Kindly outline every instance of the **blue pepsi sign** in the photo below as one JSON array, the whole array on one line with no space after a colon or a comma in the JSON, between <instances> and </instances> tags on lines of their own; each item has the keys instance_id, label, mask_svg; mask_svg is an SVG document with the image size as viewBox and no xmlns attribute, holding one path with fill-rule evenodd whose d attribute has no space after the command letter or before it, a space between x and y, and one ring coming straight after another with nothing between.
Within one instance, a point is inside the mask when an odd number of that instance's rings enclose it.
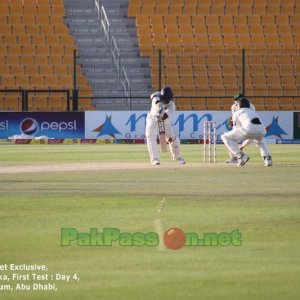
<instances>
[{"instance_id":1,"label":"blue pepsi sign","mask_svg":"<svg viewBox=\"0 0 300 300\"><path fill-rule=\"evenodd\" d=\"M49 138L84 138L85 130L85 116L84 112L54 112L56 113L48 112L0 112L0 138L6 138L18 135L25 135L34 137L45 136Z\"/></svg>"}]
</instances>

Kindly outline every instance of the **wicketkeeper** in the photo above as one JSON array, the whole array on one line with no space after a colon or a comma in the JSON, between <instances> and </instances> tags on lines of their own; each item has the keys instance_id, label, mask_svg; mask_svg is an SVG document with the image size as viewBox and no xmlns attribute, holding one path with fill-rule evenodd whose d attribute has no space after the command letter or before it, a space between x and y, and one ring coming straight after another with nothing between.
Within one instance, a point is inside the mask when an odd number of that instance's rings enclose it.
<instances>
[{"instance_id":1,"label":"wicketkeeper","mask_svg":"<svg viewBox=\"0 0 300 300\"><path fill-rule=\"evenodd\" d=\"M264 159L264 166L272 166L272 158L265 140L264 137L266 133L266 130L264 125L260 119L257 113L250 108L250 103L246 97L243 97L236 101L238 106L238 110L233 114L233 121L240 125L235 127L231 131L224 133L221 137L225 145L231 153L232 155L237 157L238 161L237 166L244 166L250 158L239 148L238 143L241 140L249 140L247 139L255 140L255 142L260 151L261 155Z\"/></svg>"},{"instance_id":2,"label":"wicketkeeper","mask_svg":"<svg viewBox=\"0 0 300 300\"><path fill-rule=\"evenodd\" d=\"M232 116L239 108L239 103L237 102L241 99L246 97L243 93L239 93L233 97L234 102L232 106L231 107ZM230 159L225 162L228 163L232 163L237 164L238 161L236 156L233 156L231 152L229 152ZM248 145L253 142L255 141L249 139L244 141L241 143L240 148L242 150ZM251 103L250 102L248 98L247 98L250 104L250 109L254 111L256 111L256 110L255 106ZM232 122L232 126L233 128L236 126L240 126L240 124L236 124L236 122Z\"/></svg>"},{"instance_id":3,"label":"wicketkeeper","mask_svg":"<svg viewBox=\"0 0 300 300\"><path fill-rule=\"evenodd\" d=\"M163 144L168 143L171 154L172 159L177 161L181 164L185 164L185 160L183 158L180 153L180 142L179 138L175 136L171 120L172 116L176 109L175 105L173 101L173 90L169 87L165 87L159 92L153 93L150 97L152 101L151 109L147 116L146 123L146 132L147 146L150 157L151 164L155 165L159 165L160 161L157 143L157 137L159 133L160 138L161 148Z\"/></svg>"}]
</instances>

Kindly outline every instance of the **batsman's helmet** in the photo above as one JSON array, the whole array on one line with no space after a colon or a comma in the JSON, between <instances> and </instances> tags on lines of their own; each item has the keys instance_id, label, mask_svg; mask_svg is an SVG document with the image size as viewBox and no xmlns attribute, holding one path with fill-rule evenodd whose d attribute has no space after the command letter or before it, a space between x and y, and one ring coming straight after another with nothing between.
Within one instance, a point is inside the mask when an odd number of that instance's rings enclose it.
<instances>
[{"instance_id":1,"label":"batsman's helmet","mask_svg":"<svg viewBox=\"0 0 300 300\"><path fill-rule=\"evenodd\" d=\"M173 96L173 92L171 88L167 86L168 87L165 87L161 90L160 95L161 93L161 98L162 102L167 104L168 103L172 100Z\"/></svg>"},{"instance_id":2,"label":"batsman's helmet","mask_svg":"<svg viewBox=\"0 0 300 300\"><path fill-rule=\"evenodd\" d=\"M238 100L235 100L240 108L250 108L250 104L249 100L245 97L241 97L243 98L239 98Z\"/></svg>"}]
</instances>

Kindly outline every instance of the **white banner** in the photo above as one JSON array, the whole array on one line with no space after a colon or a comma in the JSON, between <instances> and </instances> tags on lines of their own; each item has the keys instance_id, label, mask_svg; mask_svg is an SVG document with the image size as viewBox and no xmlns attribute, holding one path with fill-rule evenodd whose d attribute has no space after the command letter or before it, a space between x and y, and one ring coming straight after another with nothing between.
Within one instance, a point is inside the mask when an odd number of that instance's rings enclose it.
<instances>
[{"instance_id":1,"label":"white banner","mask_svg":"<svg viewBox=\"0 0 300 300\"><path fill-rule=\"evenodd\" d=\"M143 111L85 111L85 138L105 138L128 139L145 139L145 128L147 112ZM197 139L202 138L202 122L206 120L212 120L217 122L217 133L220 137L222 133L231 129L228 120L231 116L231 111L214 112L206 111L177 111L173 117L174 130L181 139ZM271 111L267 112L258 112L267 129L266 139L273 141L277 139L293 139L293 112L283 111Z\"/></svg>"}]
</instances>

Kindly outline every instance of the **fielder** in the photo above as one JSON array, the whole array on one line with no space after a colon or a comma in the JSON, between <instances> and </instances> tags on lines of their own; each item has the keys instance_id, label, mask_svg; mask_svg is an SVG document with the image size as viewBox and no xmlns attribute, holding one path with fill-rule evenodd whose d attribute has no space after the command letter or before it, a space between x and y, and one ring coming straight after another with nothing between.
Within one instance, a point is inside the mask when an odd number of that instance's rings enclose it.
<instances>
[{"instance_id":1,"label":"fielder","mask_svg":"<svg viewBox=\"0 0 300 300\"><path fill-rule=\"evenodd\" d=\"M171 120L172 115L176 109L175 105L173 101L173 90L169 87L165 87L159 92L153 93L150 97L152 101L151 110L147 115L146 124L146 132L147 146L150 157L151 164L155 165L159 165L160 161L157 144L157 137L159 130L158 123L163 122L164 130L165 140L160 142L169 142L169 148L171 153L172 159L177 161L181 164L185 164L185 160L183 158L180 153L180 140L175 136Z\"/></svg>"},{"instance_id":2,"label":"fielder","mask_svg":"<svg viewBox=\"0 0 300 300\"><path fill-rule=\"evenodd\" d=\"M264 137L266 133L266 130L264 125L259 118L258 114L250 108L250 103L246 97L243 97L238 100L236 100L238 109L233 115L233 120L234 124L239 124L239 126L235 126L231 131L225 133L220 137L232 155L237 157L237 166L244 166L250 158L239 148L238 143L241 140L249 140L247 139L255 140L255 142L260 151L262 157L263 157L265 166L272 166L272 158L265 140Z\"/></svg>"},{"instance_id":3,"label":"fielder","mask_svg":"<svg viewBox=\"0 0 300 300\"><path fill-rule=\"evenodd\" d=\"M235 95L233 99L234 99L234 102L232 106L231 107L232 116L239 108L238 104L238 100L245 97L246 96L242 93L238 93L240 94ZM236 156L233 156L230 151L229 153L230 159L225 162L228 163L233 163L237 164L238 161ZM253 141L248 139L248 140L243 141L242 145L240 146L240 150L242 150ZM255 106L251 103L250 104L250 109L254 111L256 111L256 110ZM235 126L240 126L240 124L236 124L233 122L232 121L232 125L233 129Z\"/></svg>"}]
</instances>

